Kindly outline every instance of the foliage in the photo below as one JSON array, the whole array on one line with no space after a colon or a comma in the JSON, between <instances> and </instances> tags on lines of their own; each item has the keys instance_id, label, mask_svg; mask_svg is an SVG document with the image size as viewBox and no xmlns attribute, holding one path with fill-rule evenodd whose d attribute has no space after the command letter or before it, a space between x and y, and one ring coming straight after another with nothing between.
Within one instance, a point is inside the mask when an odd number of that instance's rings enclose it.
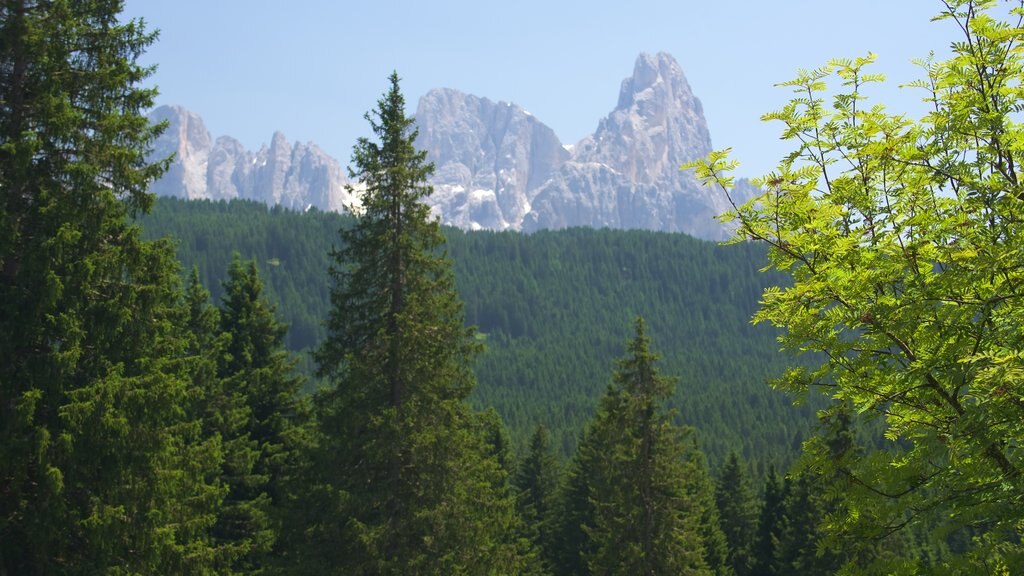
<instances>
[{"instance_id":1,"label":"foliage","mask_svg":"<svg viewBox=\"0 0 1024 576\"><path fill-rule=\"evenodd\" d=\"M826 444L816 440L806 446L809 461L827 475L842 474L850 478L843 512L831 518L832 531L877 538L910 525L938 525L943 533L968 527L979 530L976 570L1018 570L1020 535L1024 522L1021 439L1024 435L1024 319L1022 247L1024 243L1024 198L1018 176L1021 160L1019 112L1024 105L1021 5L1015 2L1009 23L991 17L994 1L949 0L937 19L953 23L961 36L947 62L922 61L925 78L912 84L923 91L932 110L917 123L867 102L865 87L883 79L867 71L874 57L835 60L784 84L798 94L789 104L763 118L784 123L783 138L794 141L794 149L772 173L758 181L765 193L735 209L726 218L739 222L738 237L768 243L771 266L792 276L792 286L766 289L756 320L786 329L780 340L790 352L816 351L826 355L817 368L789 370L778 386L801 394L815 388L883 424L887 449L849 458L832 459ZM734 165L722 151L697 164L700 175L729 189ZM835 94L827 91L830 77L841 84Z\"/></svg>"},{"instance_id":2,"label":"foliage","mask_svg":"<svg viewBox=\"0 0 1024 576\"><path fill-rule=\"evenodd\" d=\"M328 336L316 354L321 374L329 384L317 397L320 444L312 481L323 512L311 522L308 572L358 574L512 574L524 568L516 540L514 502L507 487L507 473L495 458L496 444L485 440L479 429L487 426L472 414L466 401L475 384L470 365L479 348L472 329L465 327L449 260L441 251L444 237L421 199L432 191L426 181L433 168L413 145L417 134L405 112L397 75L390 76L390 88L367 118L378 142L362 137L354 148L352 176L363 185L360 212L353 227L341 230L345 245L333 253L331 307L327 322Z\"/></svg>"},{"instance_id":3,"label":"foliage","mask_svg":"<svg viewBox=\"0 0 1024 576\"><path fill-rule=\"evenodd\" d=\"M222 492L207 473L217 467L217 443L202 440L199 422L185 411L191 370L177 265L169 242L145 242L127 216L152 205L147 186L166 169L165 161L149 162L145 157L162 126L150 126L142 112L151 106L155 91L138 87L152 72L135 61L155 38L137 21L119 22L120 1L91 2L12 0L0 3L0 356L0 563L0 574L97 574L209 573L213 553L205 535Z\"/></svg>"},{"instance_id":4,"label":"foliage","mask_svg":"<svg viewBox=\"0 0 1024 576\"><path fill-rule=\"evenodd\" d=\"M599 404L598 411L577 454L588 501L582 527L586 543L581 550L588 574L711 574L705 559L705 544L701 531L704 509L699 497L701 475L706 473L697 466L683 437L684 431L672 423L670 414L663 409L663 402L672 392L674 381L658 375L642 320L637 319L635 336L628 346L627 356L620 360L611 384Z\"/></svg>"},{"instance_id":5,"label":"foliage","mask_svg":"<svg viewBox=\"0 0 1024 576\"><path fill-rule=\"evenodd\" d=\"M749 480L737 454L731 453L720 473L715 486L715 498L721 527L728 543L728 563L736 576L748 576L751 572L754 560L752 550L757 512L754 507L755 501L749 484Z\"/></svg>"},{"instance_id":6,"label":"foliage","mask_svg":"<svg viewBox=\"0 0 1024 576\"><path fill-rule=\"evenodd\" d=\"M218 366L221 394L219 411L209 415L221 424L218 430L226 446L221 477L230 490L213 532L214 536L232 550L231 573L257 574L269 563L280 530L278 512L284 497L283 479L299 457L292 436L308 416L298 392L303 380L293 374L295 363L282 344L287 327L276 318L275 308L266 301L259 272L254 260L244 265L236 253L230 264L219 315L219 331L223 341Z\"/></svg>"},{"instance_id":7,"label":"foliage","mask_svg":"<svg viewBox=\"0 0 1024 576\"><path fill-rule=\"evenodd\" d=\"M557 502L561 469L547 430L541 424L536 430L529 442L528 449L513 479L516 495L517 510L540 556L543 568L550 572L555 565L557 556L555 539Z\"/></svg>"},{"instance_id":8,"label":"foliage","mask_svg":"<svg viewBox=\"0 0 1024 576\"><path fill-rule=\"evenodd\" d=\"M785 469L799 451L799 441L811 431L815 402L792 409L790 398L763 385L766 380L783 373L787 359L778 353L774 329L748 325L763 287L783 280L780 274L758 274L765 261L765 250L755 245L721 246L682 235L639 231L576 229L530 233L445 230L459 294L465 302L466 322L478 326L477 338L487 347L473 365L479 384L470 398L476 408L495 407L508 427L515 448L522 453L538 423L548 428L556 453L565 459L573 454L580 431L591 415L606 384L608 360L621 355L635 315L650 318L649 331L664 349L663 369L684 378L669 403L683 422L695 427L712 467L718 467L733 448L749 463L754 474L762 476L770 464ZM320 339L328 307L328 254L338 229L351 227L351 216L313 211L298 213L244 201L214 202L159 198L153 213L141 222L150 237L175 236L183 263L199 267L200 277L219 299L220 281L234 251L260 262L267 293L290 326L286 341L296 353Z\"/></svg>"}]
</instances>

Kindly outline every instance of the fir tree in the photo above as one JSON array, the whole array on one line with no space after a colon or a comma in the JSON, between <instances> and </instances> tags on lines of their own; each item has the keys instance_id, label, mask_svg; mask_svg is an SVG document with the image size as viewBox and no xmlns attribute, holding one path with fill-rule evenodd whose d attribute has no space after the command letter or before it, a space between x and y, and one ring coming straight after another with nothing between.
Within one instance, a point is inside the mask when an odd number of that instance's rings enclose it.
<instances>
[{"instance_id":1,"label":"fir tree","mask_svg":"<svg viewBox=\"0 0 1024 576\"><path fill-rule=\"evenodd\" d=\"M277 319L275 308L264 297L262 281L254 260L244 264L236 252L229 267L220 312L220 330L226 340L219 370L226 402L236 416L225 423L223 430L226 446L224 480L231 487L224 511L217 526L217 536L234 550L231 570L246 574L258 573L268 562L280 529L273 507L281 505L284 497L282 477L298 457L290 435L295 427L302 425L303 410L298 394L302 379L293 374L295 362L284 348L284 337L288 327Z\"/></svg>"},{"instance_id":2,"label":"fir tree","mask_svg":"<svg viewBox=\"0 0 1024 576\"><path fill-rule=\"evenodd\" d=\"M751 548L753 544L757 518L748 480L737 454L732 452L725 464L717 481L715 493L717 508L719 512L720 523L728 544L728 562L737 576L746 576L750 574L753 564L753 558Z\"/></svg>"},{"instance_id":3,"label":"fir tree","mask_svg":"<svg viewBox=\"0 0 1024 576\"><path fill-rule=\"evenodd\" d=\"M517 509L531 539L539 552L543 568L550 572L555 566L555 543L554 538L556 505L559 485L559 464L547 430L543 425L537 427L529 442L528 451L521 463L513 481L516 491L516 499Z\"/></svg>"},{"instance_id":4,"label":"fir tree","mask_svg":"<svg viewBox=\"0 0 1024 576\"><path fill-rule=\"evenodd\" d=\"M593 525L594 519L593 504L589 495L589 478L591 474L590 462L581 448L589 444L587 430L583 431L575 455L568 464L563 482L559 490L556 505L556 528L553 536L554 544L554 573L565 576L581 576L589 574L587 559L593 552L593 544L586 531L586 526Z\"/></svg>"},{"instance_id":5,"label":"fir tree","mask_svg":"<svg viewBox=\"0 0 1024 576\"><path fill-rule=\"evenodd\" d=\"M169 242L145 243L127 216L151 207L148 185L165 170L166 162L149 163L146 157L162 126L151 126L142 112L151 107L155 91L138 87L152 72L135 61L154 39L138 21L119 22L120 0L90 2L13 0L0 2L0 356L0 538L0 574L95 574L117 569L124 573L207 573L211 553L204 538L219 491L205 475L218 455L196 440L197 422L187 416L189 376L186 341L178 327L184 315L177 265Z\"/></svg>"},{"instance_id":6,"label":"fir tree","mask_svg":"<svg viewBox=\"0 0 1024 576\"><path fill-rule=\"evenodd\" d=\"M352 177L364 186L354 226L341 232L345 246L333 254L331 309L327 322L328 338L318 352L319 372L330 384L317 400L320 427L317 475L311 483L322 514L310 520L310 568L320 573L370 574L515 573L522 569L515 539L515 510L505 484L508 476L493 455L494 446L484 441L466 400L475 383L470 364L479 349L472 329L466 327L439 225L421 201L432 191L426 180L433 169L424 152L416 151L413 120L406 117L397 75L391 75L390 88L367 118L378 141L362 138L354 147Z\"/></svg>"},{"instance_id":7,"label":"fir tree","mask_svg":"<svg viewBox=\"0 0 1024 576\"><path fill-rule=\"evenodd\" d=\"M701 523L707 511L700 501L704 494L713 508L713 494L699 483L701 458L694 458L695 446L686 442L685 431L672 424L672 415L662 406L673 390L674 382L658 374L655 367L656 357L651 351L643 320L637 319L635 338L629 343L627 355L619 361L611 384L599 403L598 412L578 453L585 479L592 516L583 529L589 541L585 555L589 574L712 574L706 559Z\"/></svg>"},{"instance_id":8,"label":"fir tree","mask_svg":"<svg viewBox=\"0 0 1024 576\"><path fill-rule=\"evenodd\" d=\"M772 466L765 479L757 525L757 531L753 546L754 567L751 573L755 576L778 576L783 574L776 561L776 552L777 544L781 536L783 510L783 503L786 497L785 486Z\"/></svg>"}]
</instances>

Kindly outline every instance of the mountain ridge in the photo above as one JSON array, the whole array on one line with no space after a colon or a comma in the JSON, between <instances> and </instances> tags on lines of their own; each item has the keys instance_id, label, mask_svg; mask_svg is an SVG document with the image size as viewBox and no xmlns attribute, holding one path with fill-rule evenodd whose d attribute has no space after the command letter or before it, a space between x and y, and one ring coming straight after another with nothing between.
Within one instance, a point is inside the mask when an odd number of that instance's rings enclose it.
<instances>
[{"instance_id":1,"label":"mountain ridge","mask_svg":"<svg viewBox=\"0 0 1024 576\"><path fill-rule=\"evenodd\" d=\"M615 109L599 121L594 133L573 144L563 144L551 128L517 104L464 93L452 88L433 88L419 99L415 115L420 132L417 144L437 167L431 181L435 192L425 201L443 223L464 229L515 230L530 232L579 226L683 232L705 239L722 240L731 232L714 218L729 208L725 196L701 186L690 172L678 170L680 165L711 152L711 140L700 100L693 93L678 62L669 53L639 54L631 75L622 81ZM276 131L269 144L252 153L229 135L213 139L199 116L181 107L162 106L151 113L152 121L167 121L170 127L155 144L153 158L176 154L169 172L152 187L158 195L195 199L249 199L300 210L314 206L322 210L339 211L356 205L358 199L340 163L312 143L289 144L283 134ZM741 182L741 196L753 190Z\"/></svg>"}]
</instances>

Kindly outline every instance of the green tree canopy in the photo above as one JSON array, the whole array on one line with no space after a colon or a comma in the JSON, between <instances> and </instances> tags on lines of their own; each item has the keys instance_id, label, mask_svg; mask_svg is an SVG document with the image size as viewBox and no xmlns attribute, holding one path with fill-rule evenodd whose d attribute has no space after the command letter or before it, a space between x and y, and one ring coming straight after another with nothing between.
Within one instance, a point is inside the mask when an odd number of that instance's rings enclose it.
<instances>
[{"instance_id":1,"label":"green tree canopy","mask_svg":"<svg viewBox=\"0 0 1024 576\"><path fill-rule=\"evenodd\" d=\"M947 0L937 20L948 22L960 35L948 61L923 60L924 79L913 83L933 109L917 122L868 102L865 87L884 78L867 70L875 56L835 60L783 84L797 94L788 104L763 118L784 123L783 137L795 145L775 171L757 181L763 193L726 216L739 224L737 240L754 239L770 245L771 266L792 276L791 287L767 289L757 319L786 329L781 341L786 350L822 352L824 361L812 369L791 369L778 385L802 393L814 388L883 423L887 449L860 456L835 459L826 443L817 439L804 446L811 463L829 476L838 473L850 476L844 513L831 518L834 531L878 537L907 525L936 522L947 529L973 525L983 531L975 561L996 550L986 561L992 570L1007 562L1019 570L1020 529L1024 526L1024 451L1024 258L1024 195L1018 173L1022 162L1020 111L1024 106L1024 59L1021 3L1014 2L1009 22L992 17L995 0ZM732 182L727 152L716 152L698 166L700 175L729 189Z\"/></svg>"},{"instance_id":2,"label":"green tree canopy","mask_svg":"<svg viewBox=\"0 0 1024 576\"><path fill-rule=\"evenodd\" d=\"M657 356L650 351L643 320L636 319L635 336L628 346L626 356L619 360L611 384L599 403L598 412L577 452L577 481L583 481L587 497L586 508L580 516L584 540L580 549L588 574L714 574L707 562L705 540L702 527L707 505L715 506L701 457L694 457L695 448L684 438L689 432L676 426L663 403L673 393L674 381L659 375L655 366ZM717 530L717 515L712 514L715 524Z\"/></svg>"},{"instance_id":3,"label":"green tree canopy","mask_svg":"<svg viewBox=\"0 0 1024 576\"><path fill-rule=\"evenodd\" d=\"M327 322L328 337L317 354L321 374L330 385L318 398L321 443L316 484L331 515L313 524L314 548L321 573L370 574L495 574L520 572L518 548L514 545L515 504L507 485L507 473L496 459L494 439L484 440L479 419L470 412L466 399L475 385L470 363L478 351L473 330L464 326L462 305L456 294L450 261L442 251L444 240L438 223L421 200L432 191L426 180L433 168L414 146L413 120L407 117L397 75L390 76L390 88L367 118L378 141L361 138L354 148L351 175L363 187L355 225L342 231L344 246L333 255L331 309Z\"/></svg>"},{"instance_id":4,"label":"green tree canopy","mask_svg":"<svg viewBox=\"0 0 1024 576\"><path fill-rule=\"evenodd\" d=\"M152 204L147 187L166 168L166 162L148 162L146 157L162 126L151 126L143 112L152 106L155 90L139 86L153 72L136 61L155 38L137 21L120 22L121 1L95 2L12 0L0 3L0 357L0 545L0 574L206 573L210 564L205 536L219 492L202 473L213 468L216 446L199 443L197 421L189 421L185 409L190 379L187 342L180 327L185 318L177 266L169 242L145 243L126 217Z\"/></svg>"}]
</instances>

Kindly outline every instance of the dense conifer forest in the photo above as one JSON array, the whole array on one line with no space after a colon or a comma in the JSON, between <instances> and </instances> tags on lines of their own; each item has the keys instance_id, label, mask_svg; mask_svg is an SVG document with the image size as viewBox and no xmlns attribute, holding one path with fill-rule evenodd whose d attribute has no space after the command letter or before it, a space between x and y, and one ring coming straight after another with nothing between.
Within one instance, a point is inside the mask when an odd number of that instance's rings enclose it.
<instances>
[{"instance_id":1,"label":"dense conifer forest","mask_svg":"<svg viewBox=\"0 0 1024 576\"><path fill-rule=\"evenodd\" d=\"M288 212L250 203L156 201L148 187L169 165L148 155L163 127L145 120L156 90L141 87L153 71L135 61L156 38L140 21L120 21L121 1L0 2L0 466L0 575L323 575L635 575L1016 574L1024 570L1023 344L1024 204L1019 170L1024 2L1006 23L988 15L995 1L943 1L941 18L955 21L964 36L947 62L925 64L924 89L937 111L916 123L862 103L873 56L831 62L788 83L803 95L767 117L784 123L796 149L760 186L762 194L727 215L738 224L736 243L722 247L680 235L585 230L516 234L443 230L423 203L431 172L394 72L353 151L351 172L361 186L357 216ZM701 178L730 194L734 164L724 150L692 164ZM839 93L825 98L827 80L837 81Z\"/></svg>"},{"instance_id":2,"label":"dense conifer forest","mask_svg":"<svg viewBox=\"0 0 1024 576\"><path fill-rule=\"evenodd\" d=\"M521 450L537 424L546 426L561 457L570 455L608 380L612 360L622 353L634 317L647 317L651 335L659 344L665 369L681 379L669 404L678 411L680 422L698 428L701 447L716 465L733 449L765 471L770 463L781 469L790 463L815 422L811 408L792 406L792 398L767 386L768 379L781 376L790 358L778 353L777 331L749 323L763 288L782 276L757 272L766 262L764 250L753 244L722 246L683 235L640 231L574 229L525 235L512 232L467 232L446 227L447 250L454 263L456 285L466 307L466 322L477 327L485 350L475 362L478 385L472 400L478 408L495 407L509 428L515 446ZM219 298L219 286L234 252L256 261L282 317L290 327L286 342L295 353L310 351L324 336L323 320L328 309L328 253L340 244L337 231L352 224L348 216L317 212L297 213L247 201L215 202L162 198L142 223L146 237L172 237L185 268L198 267L201 281Z\"/></svg>"}]
</instances>

